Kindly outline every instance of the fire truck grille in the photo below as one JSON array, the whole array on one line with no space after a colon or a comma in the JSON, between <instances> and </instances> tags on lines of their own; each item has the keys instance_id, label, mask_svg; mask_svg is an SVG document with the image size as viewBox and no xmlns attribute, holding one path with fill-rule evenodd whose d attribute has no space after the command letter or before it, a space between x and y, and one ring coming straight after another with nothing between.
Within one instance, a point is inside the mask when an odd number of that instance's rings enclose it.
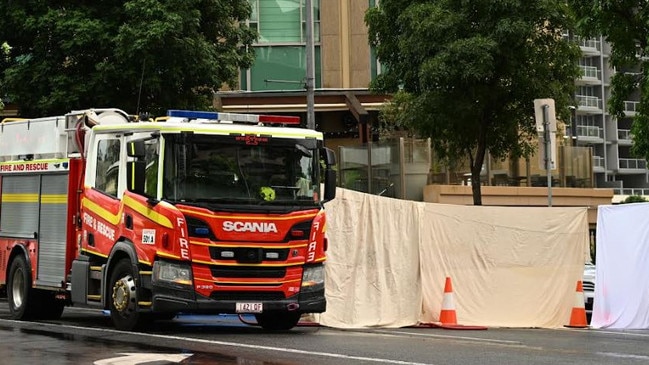
<instances>
[{"instance_id":1,"label":"fire truck grille","mask_svg":"<svg viewBox=\"0 0 649 365\"><path fill-rule=\"evenodd\" d=\"M213 260L230 260L242 263L260 263L263 261L286 261L289 254L289 248L274 248L237 247L233 248L217 247L210 247L210 255Z\"/></svg>"},{"instance_id":2,"label":"fire truck grille","mask_svg":"<svg viewBox=\"0 0 649 365\"><path fill-rule=\"evenodd\" d=\"M250 292L228 291L214 291L210 296L211 299L218 300L242 301L246 300L263 301L281 300L285 299L284 293L280 292L272 292L254 291Z\"/></svg>"},{"instance_id":3,"label":"fire truck grille","mask_svg":"<svg viewBox=\"0 0 649 365\"><path fill-rule=\"evenodd\" d=\"M220 278L283 278L286 274L286 268L276 268L272 267L266 268L239 267L219 266L215 266L211 268L212 276Z\"/></svg>"}]
</instances>

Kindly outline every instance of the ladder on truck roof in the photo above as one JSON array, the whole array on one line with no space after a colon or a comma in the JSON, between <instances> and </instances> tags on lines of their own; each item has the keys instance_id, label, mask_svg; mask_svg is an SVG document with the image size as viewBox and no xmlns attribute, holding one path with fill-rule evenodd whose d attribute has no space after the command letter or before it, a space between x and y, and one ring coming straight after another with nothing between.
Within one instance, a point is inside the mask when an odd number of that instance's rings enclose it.
<instances>
[{"instance_id":1,"label":"ladder on truck roof","mask_svg":"<svg viewBox=\"0 0 649 365\"><path fill-rule=\"evenodd\" d=\"M54 116L31 119L11 118L4 119L0 124L0 162L52 158L66 158L79 151L74 138L74 132L83 117L84 128L90 128L98 124L106 124L125 123L129 121L129 115L120 109L109 108L111 109L90 109L74 111L62 116Z\"/></svg>"}]
</instances>

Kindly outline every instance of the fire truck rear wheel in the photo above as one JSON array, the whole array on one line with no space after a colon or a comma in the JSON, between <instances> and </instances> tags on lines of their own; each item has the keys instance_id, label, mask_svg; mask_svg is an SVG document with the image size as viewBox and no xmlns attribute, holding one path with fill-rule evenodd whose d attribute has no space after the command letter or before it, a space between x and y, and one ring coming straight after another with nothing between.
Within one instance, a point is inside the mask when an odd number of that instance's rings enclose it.
<instances>
[{"instance_id":1,"label":"fire truck rear wheel","mask_svg":"<svg viewBox=\"0 0 649 365\"><path fill-rule=\"evenodd\" d=\"M31 271L24 256L20 255L14 258L11 263L7 284L7 296L11 317L20 320L32 318L36 310L34 296L34 291L31 287Z\"/></svg>"},{"instance_id":2,"label":"fire truck rear wheel","mask_svg":"<svg viewBox=\"0 0 649 365\"><path fill-rule=\"evenodd\" d=\"M280 312L278 313L271 313L255 314L256 321L263 329L268 330L288 330L296 326L300 319L302 313L296 312Z\"/></svg>"},{"instance_id":3,"label":"fire truck rear wheel","mask_svg":"<svg viewBox=\"0 0 649 365\"><path fill-rule=\"evenodd\" d=\"M113 323L117 329L127 331L135 330L143 324L143 316L137 311L138 289L134 280L134 276L132 266L129 260L120 260L115 266L110 276L109 289L109 306L111 318Z\"/></svg>"}]
</instances>

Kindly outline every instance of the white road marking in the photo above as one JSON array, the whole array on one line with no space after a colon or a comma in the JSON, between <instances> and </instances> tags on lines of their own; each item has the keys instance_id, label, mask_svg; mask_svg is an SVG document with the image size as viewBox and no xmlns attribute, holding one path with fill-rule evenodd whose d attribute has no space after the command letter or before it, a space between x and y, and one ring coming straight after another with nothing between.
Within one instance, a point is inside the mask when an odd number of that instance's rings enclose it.
<instances>
[{"instance_id":1,"label":"white road marking","mask_svg":"<svg viewBox=\"0 0 649 365\"><path fill-rule=\"evenodd\" d=\"M191 354L172 354L150 353L121 353L122 356L99 360L94 362L95 365L135 365L145 363L160 361L164 361L178 363L193 355Z\"/></svg>"},{"instance_id":2,"label":"white road marking","mask_svg":"<svg viewBox=\"0 0 649 365\"><path fill-rule=\"evenodd\" d=\"M519 345L522 343L518 341L503 340L489 339L474 337L460 336L444 335L426 334L410 332L398 331L373 330L373 332L389 334L396 334L408 336L414 336L435 338L448 339L455 339L472 341L505 344L510 344Z\"/></svg>"},{"instance_id":3,"label":"white road marking","mask_svg":"<svg viewBox=\"0 0 649 365\"><path fill-rule=\"evenodd\" d=\"M638 359L643 360L648 360L649 356L639 355L629 354L617 353L597 352L595 354L609 357L620 358Z\"/></svg>"},{"instance_id":4,"label":"white road marking","mask_svg":"<svg viewBox=\"0 0 649 365\"><path fill-rule=\"evenodd\" d=\"M67 328L77 330L81 330L120 335L130 335L148 338L156 338L168 340L174 340L198 343L226 346L238 348L273 351L296 354L300 354L350 360L356 360L377 363L403 365L435 365L431 363L421 363L370 357L357 356L334 353L303 350L289 348L255 345L230 342L209 340L167 335L149 334L134 332L124 333L126 332L110 329L99 329L61 324L37 323L38 326L56 328ZM0 322L4 322L19 323L24 324L33 322L0 319Z\"/></svg>"}]
</instances>

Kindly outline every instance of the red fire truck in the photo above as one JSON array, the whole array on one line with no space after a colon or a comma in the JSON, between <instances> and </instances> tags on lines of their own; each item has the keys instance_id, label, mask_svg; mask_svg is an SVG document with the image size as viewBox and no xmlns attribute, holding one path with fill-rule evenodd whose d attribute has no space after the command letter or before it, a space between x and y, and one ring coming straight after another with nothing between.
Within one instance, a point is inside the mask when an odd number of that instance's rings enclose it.
<instances>
[{"instance_id":1,"label":"red fire truck","mask_svg":"<svg viewBox=\"0 0 649 365\"><path fill-rule=\"evenodd\" d=\"M156 319L171 318L179 313L228 314L253 314L261 327L274 331L294 328L303 313L319 313L326 310L324 282L326 248L324 203L335 197L335 157L333 151L323 146L323 133L298 127L299 117L172 110L164 117L143 122L118 109L91 109L71 112L63 116L28 119L5 119L0 126L0 288L4 288L13 319L58 319L67 305L93 307L108 310L116 329L136 330Z\"/></svg>"}]
</instances>

